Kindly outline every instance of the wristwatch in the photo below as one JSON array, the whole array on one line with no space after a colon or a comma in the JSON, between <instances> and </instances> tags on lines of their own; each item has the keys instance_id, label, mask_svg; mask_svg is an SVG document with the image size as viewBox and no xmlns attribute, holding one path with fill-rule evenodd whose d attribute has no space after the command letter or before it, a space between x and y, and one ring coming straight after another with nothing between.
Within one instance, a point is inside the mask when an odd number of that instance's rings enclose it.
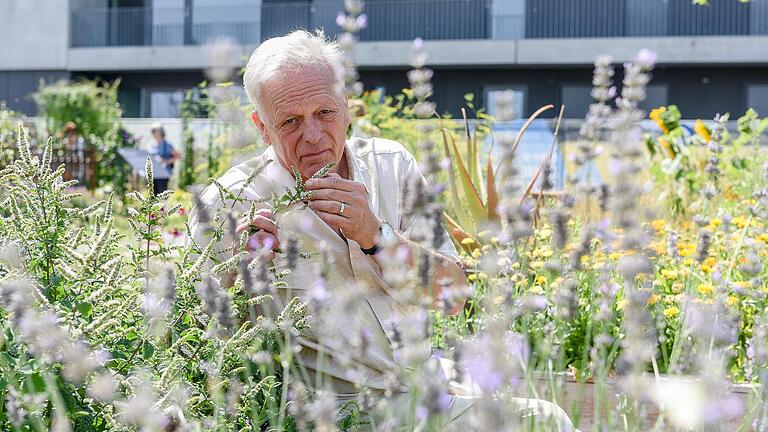
<instances>
[{"instance_id":1,"label":"wristwatch","mask_svg":"<svg viewBox=\"0 0 768 432\"><path fill-rule=\"evenodd\" d=\"M379 225L379 239L378 243L371 247L366 249L361 247L362 252L368 255L373 255L379 252L382 246L392 243L396 238L394 230L390 224L385 221L381 221Z\"/></svg>"}]
</instances>

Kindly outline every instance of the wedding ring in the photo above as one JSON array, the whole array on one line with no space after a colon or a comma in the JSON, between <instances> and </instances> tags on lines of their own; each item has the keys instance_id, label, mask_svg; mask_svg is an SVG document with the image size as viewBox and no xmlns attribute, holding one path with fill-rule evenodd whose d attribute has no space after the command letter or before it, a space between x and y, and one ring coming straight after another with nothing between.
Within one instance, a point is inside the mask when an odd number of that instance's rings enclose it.
<instances>
[{"instance_id":1,"label":"wedding ring","mask_svg":"<svg viewBox=\"0 0 768 432\"><path fill-rule=\"evenodd\" d=\"M345 210L346 204L344 202L340 202L341 205L340 206L339 215L343 215L343 214Z\"/></svg>"}]
</instances>

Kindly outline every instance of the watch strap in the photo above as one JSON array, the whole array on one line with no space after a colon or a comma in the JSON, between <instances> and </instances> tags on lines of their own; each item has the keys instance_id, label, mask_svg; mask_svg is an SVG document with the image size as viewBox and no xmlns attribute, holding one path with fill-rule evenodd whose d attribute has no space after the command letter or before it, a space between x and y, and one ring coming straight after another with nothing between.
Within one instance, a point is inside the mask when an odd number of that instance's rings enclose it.
<instances>
[{"instance_id":1,"label":"watch strap","mask_svg":"<svg viewBox=\"0 0 768 432\"><path fill-rule=\"evenodd\" d=\"M362 248L361 246L361 250L364 254L368 255L372 255L376 254L379 250L380 249L379 244L376 244L370 248Z\"/></svg>"}]
</instances>

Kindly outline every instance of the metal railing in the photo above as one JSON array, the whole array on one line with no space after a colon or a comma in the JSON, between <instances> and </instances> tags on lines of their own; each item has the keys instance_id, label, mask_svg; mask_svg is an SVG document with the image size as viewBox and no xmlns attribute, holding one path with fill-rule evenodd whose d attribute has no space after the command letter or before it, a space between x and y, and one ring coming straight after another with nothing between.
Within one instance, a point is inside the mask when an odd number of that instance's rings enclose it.
<instances>
[{"instance_id":1,"label":"metal railing","mask_svg":"<svg viewBox=\"0 0 768 432\"><path fill-rule=\"evenodd\" d=\"M524 0L524 8L513 14L499 10L493 2L511 0L367 0L365 8L369 26L360 33L360 40L367 41L411 40L417 37L425 39L490 39L620 37L704 36L721 35L768 35L768 1L760 0L744 3L733 0L712 1L709 6L692 5L690 0ZM263 2L260 6L242 7L156 9L152 8L102 8L76 9L71 11L71 47L158 45L200 45L217 36L230 36L242 44L256 44L265 38L284 34L296 28L323 28L330 37L339 31L335 21L344 2L333 0L295 0L291 1Z\"/></svg>"},{"instance_id":2,"label":"metal railing","mask_svg":"<svg viewBox=\"0 0 768 432\"><path fill-rule=\"evenodd\" d=\"M264 39L299 28L322 28L332 37L340 31L335 21L343 3L334 1L288 1L264 3L259 7L247 7L229 11L221 8L162 9L144 8L99 8L77 9L71 12L71 47L173 45L201 45L216 36L230 36L242 44L255 44ZM360 40L412 40L417 37L425 39L482 39L491 37L490 6L493 0L373 0L366 3L368 26L360 35ZM224 17L218 22L211 19L215 12Z\"/></svg>"}]
</instances>

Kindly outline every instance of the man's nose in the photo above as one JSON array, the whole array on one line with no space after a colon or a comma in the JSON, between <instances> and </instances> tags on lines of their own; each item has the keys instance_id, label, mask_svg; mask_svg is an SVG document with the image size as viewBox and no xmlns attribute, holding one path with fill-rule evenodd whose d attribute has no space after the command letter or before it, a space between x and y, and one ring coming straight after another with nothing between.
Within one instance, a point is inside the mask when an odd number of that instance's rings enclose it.
<instances>
[{"instance_id":1,"label":"man's nose","mask_svg":"<svg viewBox=\"0 0 768 432\"><path fill-rule=\"evenodd\" d=\"M319 142L322 137L322 130L320 122L316 119L312 118L305 122L304 137L306 141L311 143L315 143Z\"/></svg>"}]
</instances>

